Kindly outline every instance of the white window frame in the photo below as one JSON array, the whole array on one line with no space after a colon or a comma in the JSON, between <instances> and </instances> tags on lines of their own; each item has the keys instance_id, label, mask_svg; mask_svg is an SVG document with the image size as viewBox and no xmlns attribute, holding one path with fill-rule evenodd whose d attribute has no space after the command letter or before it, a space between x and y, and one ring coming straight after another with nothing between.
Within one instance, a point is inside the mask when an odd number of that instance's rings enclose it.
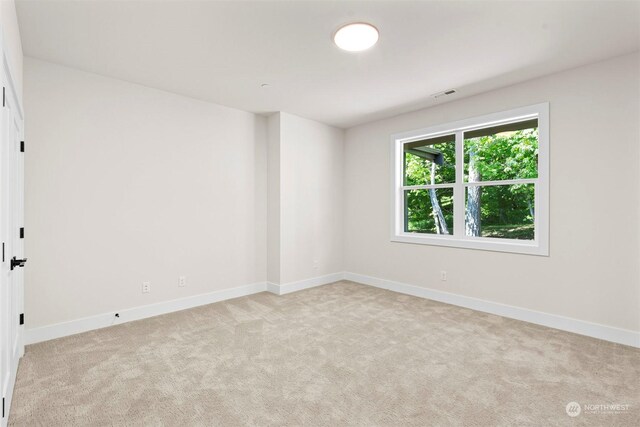
<instances>
[{"instance_id":1,"label":"white window frame","mask_svg":"<svg viewBox=\"0 0 640 427\"><path fill-rule=\"evenodd\" d=\"M391 241L398 242L527 254L545 256L549 256L549 103L542 103L416 130L391 135ZM522 179L498 181L487 181L475 183L465 183L463 179L463 132L497 125L526 120L538 118L538 177L533 179ZM535 232L533 240L523 240L466 236L465 231L465 188L472 185L523 184L535 184L534 206L536 210L534 225ZM455 134L456 153L456 182L451 184L405 186L403 180L403 147L405 143L448 134ZM428 188L453 188L454 196L454 235L446 235L414 233L404 231L404 190Z\"/></svg>"}]
</instances>

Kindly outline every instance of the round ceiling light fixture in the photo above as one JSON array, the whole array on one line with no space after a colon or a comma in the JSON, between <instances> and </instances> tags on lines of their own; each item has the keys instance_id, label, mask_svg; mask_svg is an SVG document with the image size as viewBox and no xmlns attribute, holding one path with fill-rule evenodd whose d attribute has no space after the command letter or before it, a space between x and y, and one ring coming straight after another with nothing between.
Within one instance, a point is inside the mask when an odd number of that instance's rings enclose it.
<instances>
[{"instance_id":1,"label":"round ceiling light fixture","mask_svg":"<svg viewBox=\"0 0 640 427\"><path fill-rule=\"evenodd\" d=\"M362 22L358 22L345 25L338 29L334 35L334 41L337 46L342 49L351 52L363 51L375 45L378 40L379 36L378 30L373 25Z\"/></svg>"}]
</instances>

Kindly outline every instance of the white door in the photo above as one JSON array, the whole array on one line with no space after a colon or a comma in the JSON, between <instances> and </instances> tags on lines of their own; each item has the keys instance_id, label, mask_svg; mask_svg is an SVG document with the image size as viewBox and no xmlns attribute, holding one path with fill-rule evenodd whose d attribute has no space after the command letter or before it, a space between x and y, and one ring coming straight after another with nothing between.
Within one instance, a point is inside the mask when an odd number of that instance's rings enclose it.
<instances>
[{"instance_id":1,"label":"white door","mask_svg":"<svg viewBox=\"0 0 640 427\"><path fill-rule=\"evenodd\" d=\"M1 248L0 281L0 383L2 394L2 427L7 424L13 389L20 357L24 354L23 333L24 329L23 322L24 238L23 218L24 194L23 181L24 159L22 136L22 116L6 65L6 61L3 61L2 80L3 86L0 137L0 239Z\"/></svg>"}]
</instances>

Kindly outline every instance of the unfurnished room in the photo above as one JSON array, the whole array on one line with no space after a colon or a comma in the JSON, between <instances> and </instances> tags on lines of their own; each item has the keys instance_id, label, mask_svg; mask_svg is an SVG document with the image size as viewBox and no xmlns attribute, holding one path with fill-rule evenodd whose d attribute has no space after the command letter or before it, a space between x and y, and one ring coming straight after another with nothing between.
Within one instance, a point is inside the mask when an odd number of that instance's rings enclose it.
<instances>
[{"instance_id":1,"label":"unfurnished room","mask_svg":"<svg viewBox=\"0 0 640 427\"><path fill-rule=\"evenodd\" d=\"M0 0L2 115L0 119L0 373L2 427L169 426L329 426L536 426L640 426L640 1L429 0Z\"/></svg>"}]
</instances>

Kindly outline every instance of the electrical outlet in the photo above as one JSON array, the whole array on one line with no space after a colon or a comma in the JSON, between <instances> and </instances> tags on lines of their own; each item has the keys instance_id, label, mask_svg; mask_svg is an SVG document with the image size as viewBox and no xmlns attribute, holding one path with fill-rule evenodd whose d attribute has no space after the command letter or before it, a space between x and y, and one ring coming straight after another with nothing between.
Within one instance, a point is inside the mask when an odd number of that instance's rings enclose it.
<instances>
[{"instance_id":1,"label":"electrical outlet","mask_svg":"<svg viewBox=\"0 0 640 427\"><path fill-rule=\"evenodd\" d=\"M443 281L447 281L447 272L444 270L443 269L440 273L440 280Z\"/></svg>"},{"instance_id":2,"label":"electrical outlet","mask_svg":"<svg viewBox=\"0 0 640 427\"><path fill-rule=\"evenodd\" d=\"M142 287L142 293L147 293L151 292L151 282L145 281L147 282L143 282Z\"/></svg>"},{"instance_id":3,"label":"electrical outlet","mask_svg":"<svg viewBox=\"0 0 640 427\"><path fill-rule=\"evenodd\" d=\"M178 286L181 287L185 287L186 285L186 276L181 276L179 277Z\"/></svg>"},{"instance_id":4,"label":"electrical outlet","mask_svg":"<svg viewBox=\"0 0 640 427\"><path fill-rule=\"evenodd\" d=\"M313 269L317 270L319 268L319 264L318 260L314 260L313 263Z\"/></svg>"}]
</instances>

